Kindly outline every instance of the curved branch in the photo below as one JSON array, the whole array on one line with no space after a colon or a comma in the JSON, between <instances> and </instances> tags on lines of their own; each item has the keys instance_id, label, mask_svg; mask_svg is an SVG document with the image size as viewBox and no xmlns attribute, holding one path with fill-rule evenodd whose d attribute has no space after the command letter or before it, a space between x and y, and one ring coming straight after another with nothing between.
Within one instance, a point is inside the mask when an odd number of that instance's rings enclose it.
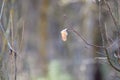
<instances>
[{"instance_id":1,"label":"curved branch","mask_svg":"<svg viewBox=\"0 0 120 80\"><path fill-rule=\"evenodd\" d=\"M107 59L110 64L116 71L120 72L120 69L118 68L111 62L109 54L107 49L106 48L104 49L107 56Z\"/></svg>"},{"instance_id":2,"label":"curved branch","mask_svg":"<svg viewBox=\"0 0 120 80\"><path fill-rule=\"evenodd\" d=\"M71 27L67 29L70 30L71 30L81 38L85 43L86 44L90 46L97 47L95 48L100 48L104 49L107 56L107 59L112 68L113 68L117 71L120 72L120 69L115 66L111 61L110 55L109 54L107 48L110 48L105 46L100 46L88 43L82 36L82 35L78 33L78 32ZM110 46L111 46L111 45L110 44Z\"/></svg>"}]
</instances>

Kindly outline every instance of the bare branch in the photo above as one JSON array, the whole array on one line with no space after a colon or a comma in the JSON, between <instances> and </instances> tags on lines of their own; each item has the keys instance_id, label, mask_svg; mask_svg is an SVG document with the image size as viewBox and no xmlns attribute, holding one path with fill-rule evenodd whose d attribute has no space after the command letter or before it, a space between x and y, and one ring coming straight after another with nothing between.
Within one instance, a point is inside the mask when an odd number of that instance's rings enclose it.
<instances>
[{"instance_id":1,"label":"bare branch","mask_svg":"<svg viewBox=\"0 0 120 80\"><path fill-rule=\"evenodd\" d=\"M111 61L111 59L109 55L108 48L110 47L103 46L99 46L92 44L88 43L82 36L81 34L80 34L75 30L71 27L67 29L70 30L71 30L81 38L85 43L86 44L90 46L91 46L104 49L107 56L107 59L109 63L111 66L112 67L117 71L120 72L120 69L114 65ZM113 45L113 43L110 45L109 46Z\"/></svg>"},{"instance_id":2,"label":"bare branch","mask_svg":"<svg viewBox=\"0 0 120 80\"><path fill-rule=\"evenodd\" d=\"M85 43L86 44L90 46L96 47L99 48L103 48L103 49L107 47L103 46L100 46L88 43L82 36L81 34L80 34L75 30L71 27L67 29L72 31L80 37Z\"/></svg>"},{"instance_id":3,"label":"bare branch","mask_svg":"<svg viewBox=\"0 0 120 80\"><path fill-rule=\"evenodd\" d=\"M8 39L7 38L6 33L5 35L5 31L1 23L0 22L0 27L4 35L4 36L7 41L8 46L10 51L14 52L15 54L16 52L12 47Z\"/></svg>"},{"instance_id":4,"label":"bare branch","mask_svg":"<svg viewBox=\"0 0 120 80\"><path fill-rule=\"evenodd\" d=\"M118 24L114 16L113 15L111 8L110 9L110 5L107 1L106 3L106 0L104 0L105 3L108 8L108 9L113 20L114 24L118 30Z\"/></svg>"}]
</instances>

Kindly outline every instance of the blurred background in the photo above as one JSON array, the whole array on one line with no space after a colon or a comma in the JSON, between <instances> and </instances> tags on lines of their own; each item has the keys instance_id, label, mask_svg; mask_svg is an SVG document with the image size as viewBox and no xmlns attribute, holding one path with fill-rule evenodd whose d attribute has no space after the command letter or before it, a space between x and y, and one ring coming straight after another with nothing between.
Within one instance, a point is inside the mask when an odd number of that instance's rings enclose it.
<instances>
[{"instance_id":1,"label":"blurred background","mask_svg":"<svg viewBox=\"0 0 120 80\"><path fill-rule=\"evenodd\" d=\"M61 33L60 33L63 29L72 27L75 30L81 35L83 36L88 43L97 45L102 46L108 46L107 40L105 35L109 36L109 44L112 44L112 42L118 43L119 36L118 32L120 27L116 28L117 24L119 27L119 19L120 13L119 15L120 1L118 0L0 0L0 5L1 15L0 13L1 18L0 22L5 31L3 32L0 28L0 80L120 80L120 74L118 71L111 67L107 60L107 56L102 48L100 48L93 46L87 45L74 31L70 30L66 31L68 32L67 41L62 41L61 37ZM113 64L120 70L119 59L112 54L116 51L116 46L114 50L114 45L108 49L110 57ZM17 59L15 59L14 53L10 54L10 48L7 42L9 42L11 46L17 53ZM114 16L111 16L111 12L112 14Z\"/></svg>"}]
</instances>

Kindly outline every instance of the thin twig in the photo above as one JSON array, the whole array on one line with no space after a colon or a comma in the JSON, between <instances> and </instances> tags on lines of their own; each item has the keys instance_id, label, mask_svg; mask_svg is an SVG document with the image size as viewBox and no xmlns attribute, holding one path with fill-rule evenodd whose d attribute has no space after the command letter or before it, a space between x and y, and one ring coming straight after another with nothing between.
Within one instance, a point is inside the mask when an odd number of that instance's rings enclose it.
<instances>
[{"instance_id":1,"label":"thin twig","mask_svg":"<svg viewBox=\"0 0 120 80\"><path fill-rule=\"evenodd\" d=\"M107 26L105 21L104 27L105 25L105 29L106 33L105 31L106 37L106 38L110 45L110 42L114 43L112 42L114 42L112 38L108 35L107 30Z\"/></svg>"},{"instance_id":2,"label":"thin twig","mask_svg":"<svg viewBox=\"0 0 120 80\"><path fill-rule=\"evenodd\" d=\"M101 20L102 22L101 17L101 11L102 7L101 9L101 3L99 1L98 5L99 9L99 16L98 14L99 20L99 27L101 35L102 40L102 44L104 47L105 43L105 39L106 35L105 37L105 32L102 31L106 31L103 29L105 28L101 26L103 26Z\"/></svg>"},{"instance_id":3,"label":"thin twig","mask_svg":"<svg viewBox=\"0 0 120 80\"><path fill-rule=\"evenodd\" d=\"M12 49L12 52L16 52L12 47L8 39L7 38L7 37L3 28L2 24L0 22L0 27L3 33L5 38L7 41L8 46L11 51Z\"/></svg>"},{"instance_id":4,"label":"thin twig","mask_svg":"<svg viewBox=\"0 0 120 80\"><path fill-rule=\"evenodd\" d=\"M7 38L6 33L5 35L5 31L1 23L2 13L3 15L4 4L5 0L3 0L2 7L0 13L0 27L3 33L5 38L7 41L8 46L11 51L12 49L12 52L15 52L16 54L16 52L12 47L8 39Z\"/></svg>"},{"instance_id":5,"label":"thin twig","mask_svg":"<svg viewBox=\"0 0 120 80\"><path fill-rule=\"evenodd\" d=\"M85 43L86 44L90 46L93 46L99 48L105 48L105 46L100 46L88 43L82 36L81 34L80 34L75 30L71 27L67 29L69 30L71 30L81 38ZM71 28L72 29L70 29L70 28Z\"/></svg>"},{"instance_id":6,"label":"thin twig","mask_svg":"<svg viewBox=\"0 0 120 80\"><path fill-rule=\"evenodd\" d=\"M0 20L1 20L3 12L4 4L5 0L3 0L2 6L0 14Z\"/></svg>"},{"instance_id":7,"label":"thin twig","mask_svg":"<svg viewBox=\"0 0 120 80\"><path fill-rule=\"evenodd\" d=\"M14 33L13 26L14 28L13 21L13 8L11 8L10 13L10 20L11 26L10 24L11 34L11 45L14 50ZM16 64L17 54L13 52L12 53L14 57L14 80L18 79L17 78L17 65L16 67L17 62Z\"/></svg>"},{"instance_id":8,"label":"thin twig","mask_svg":"<svg viewBox=\"0 0 120 80\"><path fill-rule=\"evenodd\" d=\"M112 11L110 7L110 4L108 3L104 0L105 3L109 10L109 12L113 20L115 27L116 25L117 30L119 29L118 26L118 24L114 16L113 15ZM110 64L113 68L119 72L120 72L120 69L115 66L111 61L108 50L107 49L106 47L105 49L104 49L107 56L107 59ZM107 32L105 27L105 31L106 35L105 33L106 37L107 37ZM108 37L107 39L107 43L110 43L108 41ZM117 36L119 36L119 32L120 33L118 30L118 34ZM105 26L106 28L106 25Z\"/></svg>"},{"instance_id":9,"label":"thin twig","mask_svg":"<svg viewBox=\"0 0 120 80\"><path fill-rule=\"evenodd\" d=\"M95 60L99 59L100 60L107 60L107 57L95 57Z\"/></svg>"},{"instance_id":10,"label":"thin twig","mask_svg":"<svg viewBox=\"0 0 120 80\"><path fill-rule=\"evenodd\" d=\"M113 15L111 8L110 9L110 5L107 1L106 3L106 0L104 0L105 3L108 8L108 9L113 20L114 24L118 30L118 24L114 16Z\"/></svg>"},{"instance_id":11,"label":"thin twig","mask_svg":"<svg viewBox=\"0 0 120 80\"><path fill-rule=\"evenodd\" d=\"M5 31L1 22L1 18L2 18L3 10L4 9L4 2L5 2L5 0L3 0L3 3L2 4L1 12L0 12L0 27L7 42L8 45L8 48L9 48L11 54L13 54L14 57L14 61L15 62L14 65L15 65L15 68L14 69L15 69L15 73L14 74L15 74L14 78L16 80L17 79L17 67L16 66L17 66L16 59L17 59L17 55L18 55L17 52L14 50L13 46L12 46L13 44L11 45L5 33ZM11 26L12 27L12 41L13 41L13 21L11 20L11 24L12 26ZM12 14L11 17L12 17ZM11 18L12 19L12 18ZM13 42L12 42L13 43ZM14 53L14 54L13 53Z\"/></svg>"},{"instance_id":12,"label":"thin twig","mask_svg":"<svg viewBox=\"0 0 120 80\"><path fill-rule=\"evenodd\" d=\"M108 48L104 48L105 52L107 56L107 59L109 63L113 68L119 72L120 72L120 69L115 66L111 61L111 59L109 55L109 53L107 49ZM108 45L109 44L107 35L106 26L105 24L105 33L107 40ZM114 44L114 43L113 42L113 44Z\"/></svg>"},{"instance_id":13,"label":"thin twig","mask_svg":"<svg viewBox=\"0 0 120 80\"><path fill-rule=\"evenodd\" d=\"M23 43L24 37L23 39L24 35L24 23L25 23L23 19L22 26L22 33L20 43L19 50L19 54L21 50L22 52Z\"/></svg>"}]
</instances>

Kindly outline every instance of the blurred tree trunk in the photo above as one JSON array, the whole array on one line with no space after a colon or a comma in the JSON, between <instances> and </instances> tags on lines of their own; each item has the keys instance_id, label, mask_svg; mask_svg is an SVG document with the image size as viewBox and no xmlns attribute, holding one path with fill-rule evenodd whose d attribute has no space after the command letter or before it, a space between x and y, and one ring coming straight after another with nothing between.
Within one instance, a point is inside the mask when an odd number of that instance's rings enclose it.
<instances>
[{"instance_id":1,"label":"blurred tree trunk","mask_svg":"<svg viewBox=\"0 0 120 80\"><path fill-rule=\"evenodd\" d=\"M43 71L43 75L45 75L47 72L47 66L48 62L47 55L47 49L46 51L47 47L46 49L47 45L48 37L48 32L47 34L48 30L47 32L48 28L48 25L47 16L49 5L49 0L42 0L42 2L40 6L40 22L39 26L40 38L40 47L39 51L40 49L40 54L41 62L41 64L42 62L41 67Z\"/></svg>"}]
</instances>

